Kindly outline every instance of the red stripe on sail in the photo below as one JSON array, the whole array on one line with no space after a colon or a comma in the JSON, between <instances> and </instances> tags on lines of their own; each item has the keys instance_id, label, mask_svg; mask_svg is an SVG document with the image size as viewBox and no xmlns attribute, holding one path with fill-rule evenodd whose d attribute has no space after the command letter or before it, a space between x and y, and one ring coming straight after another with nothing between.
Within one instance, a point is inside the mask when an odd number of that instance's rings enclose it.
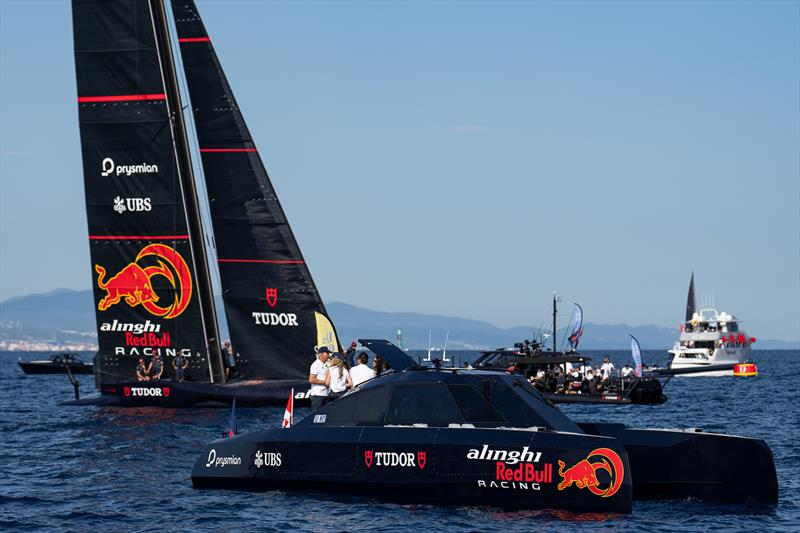
<instances>
[{"instance_id":1,"label":"red stripe on sail","mask_svg":"<svg viewBox=\"0 0 800 533\"><path fill-rule=\"evenodd\" d=\"M208 37L197 37L195 38L180 38L178 39L179 43L185 43L206 42L210 42L210 38Z\"/></svg>"},{"instance_id":2,"label":"red stripe on sail","mask_svg":"<svg viewBox=\"0 0 800 533\"><path fill-rule=\"evenodd\" d=\"M303 260L273 260L251 259L218 259L218 263L257 263L280 264L303 264L306 262Z\"/></svg>"},{"instance_id":3,"label":"red stripe on sail","mask_svg":"<svg viewBox=\"0 0 800 533\"><path fill-rule=\"evenodd\" d=\"M168 235L164 236L144 235L114 235L100 236L90 235L89 240L188 240L190 235Z\"/></svg>"},{"instance_id":4,"label":"red stripe on sail","mask_svg":"<svg viewBox=\"0 0 800 533\"><path fill-rule=\"evenodd\" d=\"M156 100L165 100L167 96L163 93L158 94L154 93L152 94L117 95L103 96L79 96L77 100L79 103L102 102L131 101Z\"/></svg>"},{"instance_id":5,"label":"red stripe on sail","mask_svg":"<svg viewBox=\"0 0 800 533\"><path fill-rule=\"evenodd\" d=\"M249 152L257 152L257 148L200 148L200 153L226 153Z\"/></svg>"}]
</instances>

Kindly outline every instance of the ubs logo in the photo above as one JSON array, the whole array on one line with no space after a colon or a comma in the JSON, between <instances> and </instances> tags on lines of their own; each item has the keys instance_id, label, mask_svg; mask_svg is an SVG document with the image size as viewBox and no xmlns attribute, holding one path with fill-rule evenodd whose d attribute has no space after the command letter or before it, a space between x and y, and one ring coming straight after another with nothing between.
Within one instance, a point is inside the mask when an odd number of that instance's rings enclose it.
<instances>
[{"instance_id":1,"label":"ubs logo","mask_svg":"<svg viewBox=\"0 0 800 533\"><path fill-rule=\"evenodd\" d=\"M114 200L114 205L113 207L114 211L120 214L127 212L147 212L151 211L152 207L150 198L124 198L117 196Z\"/></svg>"},{"instance_id":2,"label":"ubs logo","mask_svg":"<svg viewBox=\"0 0 800 533\"><path fill-rule=\"evenodd\" d=\"M282 463L281 453L271 452L263 452L258 450L255 457L254 462L255 466L260 469L262 466L267 467L280 467Z\"/></svg>"}]
</instances>

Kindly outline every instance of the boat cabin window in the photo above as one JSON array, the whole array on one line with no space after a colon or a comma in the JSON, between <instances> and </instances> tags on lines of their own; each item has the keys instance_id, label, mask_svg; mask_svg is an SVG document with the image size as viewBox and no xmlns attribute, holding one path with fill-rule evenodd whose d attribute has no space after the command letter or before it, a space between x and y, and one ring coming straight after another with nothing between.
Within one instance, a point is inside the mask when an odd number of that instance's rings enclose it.
<instances>
[{"instance_id":1,"label":"boat cabin window","mask_svg":"<svg viewBox=\"0 0 800 533\"><path fill-rule=\"evenodd\" d=\"M394 387L385 423L389 425L401 425L424 424L431 426L446 426L452 423L463 424L464 419L452 396L446 387L438 385L398 385Z\"/></svg>"},{"instance_id":2,"label":"boat cabin window","mask_svg":"<svg viewBox=\"0 0 800 533\"><path fill-rule=\"evenodd\" d=\"M325 412L327 416L327 421L339 423L352 423L356 425L368 425L381 424L385 415L385 404L386 388L376 388L361 391L344 397L332 403L325 407Z\"/></svg>"},{"instance_id":3,"label":"boat cabin window","mask_svg":"<svg viewBox=\"0 0 800 533\"><path fill-rule=\"evenodd\" d=\"M473 387L469 385L451 385L448 387L455 400L466 422L476 424L496 424L505 423L506 419L499 412L493 408L485 398Z\"/></svg>"}]
</instances>

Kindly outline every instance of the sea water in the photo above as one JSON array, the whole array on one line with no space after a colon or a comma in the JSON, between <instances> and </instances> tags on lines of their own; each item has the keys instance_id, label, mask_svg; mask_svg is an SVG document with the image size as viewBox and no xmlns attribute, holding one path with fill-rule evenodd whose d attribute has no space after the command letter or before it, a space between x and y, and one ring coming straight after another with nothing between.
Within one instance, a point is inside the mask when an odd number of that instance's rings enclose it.
<instances>
[{"instance_id":1,"label":"sea water","mask_svg":"<svg viewBox=\"0 0 800 533\"><path fill-rule=\"evenodd\" d=\"M703 430L764 438L774 453L781 495L777 507L717 505L694 500L634 502L631 515L579 515L550 511L509 512L487 507L400 505L360 497L282 492L198 491L191 487L190 471L204 445L227 430L230 412L226 409L188 409L61 407L56 402L73 397L66 375L25 376L16 363L19 354L37 358L39 354L0 353L0 530L119 531L170 530L269 530L354 531L368 529L379 531L531 531L574 530L694 532L718 531L800 531L800 458L799 425L800 351L757 351L752 353L761 374L755 378L674 378L664 388L669 401L662 405L599 406L595 405L565 405L561 407L572 419L590 421L620 421L630 426L674 428L699 427ZM283 407L238 409L238 422L240 433L280 425ZM583 352L595 359L608 354L618 367L629 360L627 352ZM645 363L666 363L665 352L644 352ZM317 456L308 456L308 462L328 461L327 451L322 447ZM86 392L92 389L92 376L78 376ZM296 416L303 417L308 412L298 408Z\"/></svg>"}]
</instances>

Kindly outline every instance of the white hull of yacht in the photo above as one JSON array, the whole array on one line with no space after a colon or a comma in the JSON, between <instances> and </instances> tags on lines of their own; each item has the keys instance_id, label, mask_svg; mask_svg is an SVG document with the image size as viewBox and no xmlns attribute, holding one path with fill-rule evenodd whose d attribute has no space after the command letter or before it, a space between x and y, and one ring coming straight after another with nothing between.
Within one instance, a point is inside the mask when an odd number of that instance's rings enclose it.
<instances>
[{"instance_id":1,"label":"white hull of yacht","mask_svg":"<svg viewBox=\"0 0 800 533\"><path fill-rule=\"evenodd\" d=\"M707 366L715 365L734 364L746 362L749 355L749 349L739 349L731 351L723 350L718 351L713 355L709 355L705 350L701 351L691 350L669 350L673 356L668 368L672 369L687 369L685 368L697 369ZM733 376L733 370L701 372L679 375L685 377L718 377Z\"/></svg>"}]
</instances>

